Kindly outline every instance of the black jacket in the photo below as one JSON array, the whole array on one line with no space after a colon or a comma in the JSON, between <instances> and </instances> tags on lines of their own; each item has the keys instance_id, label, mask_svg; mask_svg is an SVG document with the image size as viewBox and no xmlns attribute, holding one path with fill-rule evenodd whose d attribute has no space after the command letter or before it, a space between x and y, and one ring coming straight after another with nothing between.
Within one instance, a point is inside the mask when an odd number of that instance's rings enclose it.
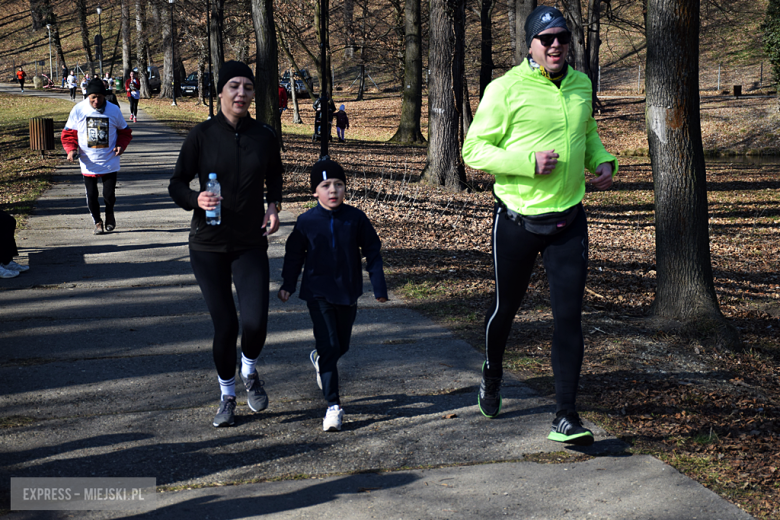
<instances>
[{"instance_id":1,"label":"black jacket","mask_svg":"<svg viewBox=\"0 0 780 520\"><path fill-rule=\"evenodd\" d=\"M283 284L281 288L291 294L295 292L298 277L303 267L303 276L299 297L304 300L323 299L336 305L353 305L363 292L363 284L361 258L366 257L366 269L370 276L375 298L387 298L387 291L380 251L381 242L369 219L361 210L342 203L340 207L333 211L326 210L319 204L298 217L295 227L287 240L282 274Z\"/></svg>"},{"instance_id":2,"label":"black jacket","mask_svg":"<svg viewBox=\"0 0 780 520\"><path fill-rule=\"evenodd\" d=\"M240 119L235 130L220 112L216 117L199 124L191 130L182 147L168 190L175 203L188 211L194 210L189 238L190 247L195 250L223 252L244 250L258 247L267 248L267 241L262 224L265 213L263 202L264 185L267 185L267 202L281 202L283 169L277 138L273 129L248 116ZM222 202L221 207L221 225L211 226L205 223L205 211L198 206L197 201L200 192L205 191L209 173L216 173L221 187ZM197 191L190 189L189 183L197 176L201 188Z\"/></svg>"}]
</instances>

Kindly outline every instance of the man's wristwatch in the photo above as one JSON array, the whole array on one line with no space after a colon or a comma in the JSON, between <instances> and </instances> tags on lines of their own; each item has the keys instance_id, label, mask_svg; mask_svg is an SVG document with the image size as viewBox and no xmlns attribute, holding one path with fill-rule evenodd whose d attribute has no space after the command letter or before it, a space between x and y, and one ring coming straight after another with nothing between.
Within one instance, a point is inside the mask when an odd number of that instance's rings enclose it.
<instances>
[{"instance_id":1,"label":"man's wristwatch","mask_svg":"<svg viewBox=\"0 0 780 520\"><path fill-rule=\"evenodd\" d=\"M272 201L268 203L271 204L272 202L275 206L277 211L278 212L282 211L282 202L280 201Z\"/></svg>"}]
</instances>

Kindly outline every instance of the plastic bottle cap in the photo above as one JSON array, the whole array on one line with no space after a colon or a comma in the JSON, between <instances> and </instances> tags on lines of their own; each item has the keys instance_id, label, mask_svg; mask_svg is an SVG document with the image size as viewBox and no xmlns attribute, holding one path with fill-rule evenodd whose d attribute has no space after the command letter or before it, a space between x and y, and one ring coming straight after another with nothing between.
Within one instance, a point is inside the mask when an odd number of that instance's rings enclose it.
<instances>
[{"instance_id":1,"label":"plastic bottle cap","mask_svg":"<svg viewBox=\"0 0 780 520\"><path fill-rule=\"evenodd\" d=\"M217 174L215 173L210 173L208 178L213 180L217 178Z\"/></svg>"}]
</instances>

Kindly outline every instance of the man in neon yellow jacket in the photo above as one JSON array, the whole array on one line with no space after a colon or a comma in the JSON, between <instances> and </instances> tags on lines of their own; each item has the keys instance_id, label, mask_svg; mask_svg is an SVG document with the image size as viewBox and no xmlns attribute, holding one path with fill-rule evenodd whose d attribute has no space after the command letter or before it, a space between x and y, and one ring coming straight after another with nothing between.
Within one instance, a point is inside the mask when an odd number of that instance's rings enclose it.
<instances>
[{"instance_id":1,"label":"man in neon yellow jacket","mask_svg":"<svg viewBox=\"0 0 780 520\"><path fill-rule=\"evenodd\" d=\"M585 169L596 175L590 182L599 190L609 189L618 166L615 157L606 152L597 133L596 123L592 116L592 85L587 76L570 68L566 62L571 36L562 13L553 7L540 6L531 13L524 24L530 56L522 63L488 85L463 145L463 157L467 165L495 175L494 193L496 200L492 240L496 289L495 300L486 317L486 353L478 399L479 408L485 417L494 418L500 413L502 402L500 391L503 355L512 324L528 285L536 257L542 255L551 291L551 302L555 326L552 345L552 365L555 377L557 411L548 439L583 446L594 443L593 433L583 426L576 410L576 394L584 351L581 323L581 312L587 269L587 221L581 202L585 192Z\"/></svg>"}]
</instances>

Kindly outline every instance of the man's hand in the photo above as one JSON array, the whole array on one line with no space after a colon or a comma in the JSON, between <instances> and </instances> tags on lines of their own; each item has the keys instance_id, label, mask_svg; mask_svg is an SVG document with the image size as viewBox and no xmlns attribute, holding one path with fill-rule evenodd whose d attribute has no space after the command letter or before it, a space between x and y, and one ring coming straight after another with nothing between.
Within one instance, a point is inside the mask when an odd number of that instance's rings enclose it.
<instances>
[{"instance_id":1,"label":"man's hand","mask_svg":"<svg viewBox=\"0 0 780 520\"><path fill-rule=\"evenodd\" d=\"M115 156L119 156L123 153L124 149L122 147L118 146L117 145L114 149Z\"/></svg>"},{"instance_id":2,"label":"man's hand","mask_svg":"<svg viewBox=\"0 0 780 520\"><path fill-rule=\"evenodd\" d=\"M556 166L558 161L559 155L552 150L549 151L535 152L536 163L535 174L538 175L547 175L551 173Z\"/></svg>"},{"instance_id":3,"label":"man's hand","mask_svg":"<svg viewBox=\"0 0 780 520\"><path fill-rule=\"evenodd\" d=\"M76 150L72 150L68 152L67 159L70 162L74 162L76 158Z\"/></svg>"},{"instance_id":4,"label":"man's hand","mask_svg":"<svg viewBox=\"0 0 780 520\"><path fill-rule=\"evenodd\" d=\"M264 234L264 236L268 236L276 232L279 228L280 223L277 210L275 203L270 203L269 205L263 221L263 225L264 229L267 225L267 230Z\"/></svg>"},{"instance_id":5,"label":"man's hand","mask_svg":"<svg viewBox=\"0 0 780 520\"><path fill-rule=\"evenodd\" d=\"M599 165L596 169L595 173L597 177L588 181L598 190L607 190L612 186L613 180L612 181L613 166L611 162L607 162Z\"/></svg>"},{"instance_id":6,"label":"man's hand","mask_svg":"<svg viewBox=\"0 0 780 520\"><path fill-rule=\"evenodd\" d=\"M280 289L278 293L278 297L281 301L286 302L287 302L291 294L289 292Z\"/></svg>"}]
</instances>

